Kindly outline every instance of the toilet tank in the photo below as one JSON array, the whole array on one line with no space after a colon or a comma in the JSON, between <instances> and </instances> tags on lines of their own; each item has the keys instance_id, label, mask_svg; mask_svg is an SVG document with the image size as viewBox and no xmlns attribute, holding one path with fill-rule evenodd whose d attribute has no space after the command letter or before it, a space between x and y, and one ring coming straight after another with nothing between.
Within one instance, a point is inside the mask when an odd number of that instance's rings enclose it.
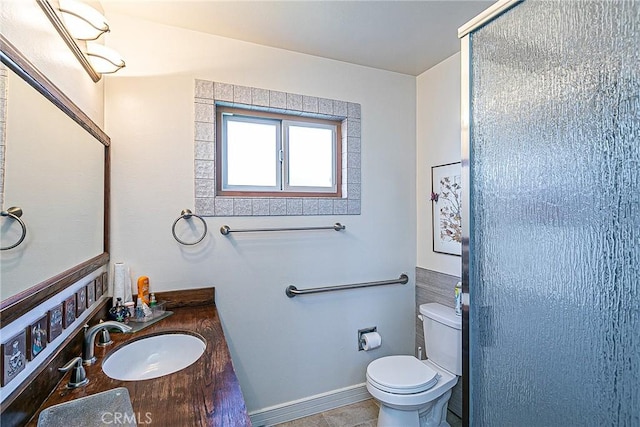
<instances>
[{"instance_id":1,"label":"toilet tank","mask_svg":"<svg viewBox=\"0 0 640 427\"><path fill-rule=\"evenodd\" d=\"M454 308L449 307L436 303L421 304L419 308L420 313L423 317L423 327L425 343L425 350L428 359L450 372L458 376L462 376L462 317L456 315Z\"/></svg>"}]
</instances>

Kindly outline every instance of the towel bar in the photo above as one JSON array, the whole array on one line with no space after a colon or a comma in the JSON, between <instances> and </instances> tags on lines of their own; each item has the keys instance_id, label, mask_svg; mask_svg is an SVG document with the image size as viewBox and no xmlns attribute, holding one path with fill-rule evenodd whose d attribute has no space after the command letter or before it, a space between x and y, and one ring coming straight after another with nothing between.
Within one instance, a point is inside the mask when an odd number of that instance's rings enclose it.
<instances>
[{"instance_id":1,"label":"towel bar","mask_svg":"<svg viewBox=\"0 0 640 427\"><path fill-rule=\"evenodd\" d=\"M350 284L317 288L301 289L297 289L295 286L291 285L286 288L285 293L290 299L298 295L312 294L317 293L350 289L369 287L393 284L407 284L409 279L407 275L403 273L398 279L387 280L381 281Z\"/></svg>"},{"instance_id":2,"label":"towel bar","mask_svg":"<svg viewBox=\"0 0 640 427\"><path fill-rule=\"evenodd\" d=\"M260 232L283 231L296 231L319 230L328 230L332 229L338 231L345 230L346 226L336 222L333 226L307 227L278 228L249 229L232 229L227 225L223 225L220 229L221 234L226 236L233 232Z\"/></svg>"}]
</instances>

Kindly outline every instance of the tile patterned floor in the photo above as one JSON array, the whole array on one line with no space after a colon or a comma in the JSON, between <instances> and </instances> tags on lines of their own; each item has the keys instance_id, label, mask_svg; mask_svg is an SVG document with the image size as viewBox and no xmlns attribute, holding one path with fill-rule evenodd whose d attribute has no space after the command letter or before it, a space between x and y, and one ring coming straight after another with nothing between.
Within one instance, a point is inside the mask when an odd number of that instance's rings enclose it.
<instances>
[{"instance_id":1,"label":"tile patterned floor","mask_svg":"<svg viewBox=\"0 0 640 427\"><path fill-rule=\"evenodd\" d=\"M364 401L338 408L289 422L279 424L275 427L376 427L379 408L374 399ZM448 412L447 420L452 427L462 427L461 420L452 413Z\"/></svg>"}]
</instances>

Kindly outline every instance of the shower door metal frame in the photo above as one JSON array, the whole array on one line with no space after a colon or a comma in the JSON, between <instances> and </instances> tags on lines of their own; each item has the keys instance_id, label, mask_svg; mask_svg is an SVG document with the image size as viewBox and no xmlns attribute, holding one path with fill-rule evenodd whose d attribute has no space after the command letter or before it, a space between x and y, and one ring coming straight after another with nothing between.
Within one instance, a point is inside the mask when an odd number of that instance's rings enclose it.
<instances>
[{"instance_id":1,"label":"shower door metal frame","mask_svg":"<svg viewBox=\"0 0 640 427\"><path fill-rule=\"evenodd\" d=\"M471 102L472 88L471 75L472 69L471 58L472 48L470 34L525 0L500 0L458 29L458 36L461 41L461 171L462 197L462 302L463 364L462 386L463 390L463 426L469 427L472 403L471 387L470 332L470 299L469 274L472 268L470 256L470 231L473 226L473 219L470 214L470 205L472 192L470 163L471 157L471 136L470 131L472 120Z\"/></svg>"}]
</instances>

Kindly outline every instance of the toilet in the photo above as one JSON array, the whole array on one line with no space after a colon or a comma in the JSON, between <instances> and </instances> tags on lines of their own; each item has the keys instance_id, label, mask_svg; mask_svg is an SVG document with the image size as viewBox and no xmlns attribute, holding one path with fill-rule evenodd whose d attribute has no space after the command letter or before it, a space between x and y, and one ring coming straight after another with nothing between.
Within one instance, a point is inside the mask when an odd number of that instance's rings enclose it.
<instances>
[{"instance_id":1,"label":"toilet","mask_svg":"<svg viewBox=\"0 0 640 427\"><path fill-rule=\"evenodd\" d=\"M420 312L423 324L427 360L420 360L413 356L401 355L383 357L373 361L368 365L366 375L366 387L370 394L379 402L380 408L377 427L449 427L446 420L447 406L452 390L462 372L462 344L461 317L456 315L454 309L437 303L420 304Z\"/></svg>"}]
</instances>

